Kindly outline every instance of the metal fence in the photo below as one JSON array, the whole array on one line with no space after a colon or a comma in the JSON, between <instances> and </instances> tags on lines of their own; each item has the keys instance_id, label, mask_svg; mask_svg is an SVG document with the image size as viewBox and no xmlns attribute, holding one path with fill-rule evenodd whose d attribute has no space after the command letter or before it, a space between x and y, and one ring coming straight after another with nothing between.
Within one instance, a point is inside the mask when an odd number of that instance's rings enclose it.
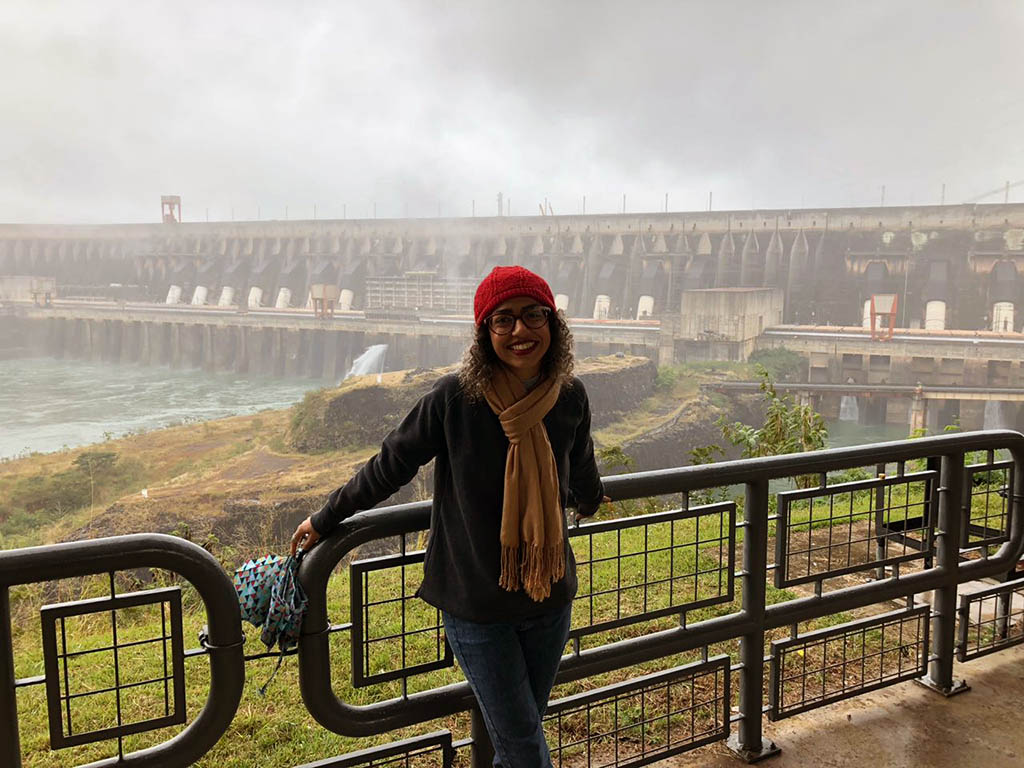
<instances>
[{"instance_id":1,"label":"metal fence","mask_svg":"<svg viewBox=\"0 0 1024 768\"><path fill-rule=\"evenodd\" d=\"M999 430L607 477L606 490L614 500L654 499L620 517L570 527L579 583L568 651L561 662L559 684L619 671L619 680L551 701L544 720L555 766L640 766L722 739L749 762L779 751L763 733L763 715L776 720L912 678L948 696L967 688L953 676L953 665L1024 641L1024 581L1010 578L1024 547L1020 478L1024 435ZM180 538L144 534L0 552L0 764L19 767L18 691L34 685L45 689L51 749L109 739L114 755L91 765L186 766L202 758L229 728L242 696L246 661L268 655L244 653L239 610L229 576L207 551ZM429 529L430 505L426 501L357 514L306 556L299 575L310 599L298 653L300 690L307 710L326 730L351 737L373 736L470 711L472 731L461 740L443 730L311 764L318 766L452 765L457 759L488 766L491 747L466 682L423 688L423 676L454 665L439 616L415 597L424 555L414 544ZM44 675L16 679L11 622L11 588L90 574L109 575L109 596L42 606L40 620ZM113 573L140 568L170 569L195 587L208 617L199 648L185 649L179 586L118 594ZM201 655L209 657L209 698L191 723L185 718L185 659ZM73 642L75 620L87 615L110 616L111 643L79 650ZM359 705L339 699L332 677L349 676L352 690L379 684L396 687L397 695ZM348 620L332 623L328 617L328 583L337 572L349 578ZM85 692L70 682L78 665L105 662L112 667L111 683ZM125 736L175 725L182 730L158 746L126 753ZM118 636L120 611L150 610L149 635ZM109 703L110 721L99 727L78 717L76 707L85 698ZM686 663L630 676L624 669L687 653ZM393 553L359 560L357 547L382 539L394 542ZM132 674L129 663L137 654L150 654L159 673ZM1005 582L959 595L959 585L989 576ZM743 486L743 502L725 501L707 489ZM145 692L152 710L141 716L122 703ZM825 628L813 624L849 612L862 614ZM772 490L771 482L797 477L796 489ZM340 636L350 652L337 659ZM792 590L769 597L769 588ZM862 615L872 605L885 612ZM930 605L917 598L932 591Z\"/></svg>"}]
</instances>

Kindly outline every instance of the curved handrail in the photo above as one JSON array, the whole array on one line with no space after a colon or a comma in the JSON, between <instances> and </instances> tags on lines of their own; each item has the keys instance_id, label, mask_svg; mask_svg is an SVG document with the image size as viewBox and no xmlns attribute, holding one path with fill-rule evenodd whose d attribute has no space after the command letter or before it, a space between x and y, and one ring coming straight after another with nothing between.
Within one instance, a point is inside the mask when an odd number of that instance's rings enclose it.
<instances>
[{"instance_id":1,"label":"curved handrail","mask_svg":"<svg viewBox=\"0 0 1024 768\"><path fill-rule=\"evenodd\" d=\"M214 746L232 722L242 695L245 677L240 609L232 583L214 557L196 544L174 536L149 533L32 547L0 552L0 588L52 580L57 573L62 578L91 575L136 568L159 568L174 571L189 580L203 600L207 613L210 655L210 689L203 709L193 722L172 738L156 746L92 763L83 768L110 768L117 766L136 768L161 768L192 765Z\"/></svg>"}]
</instances>

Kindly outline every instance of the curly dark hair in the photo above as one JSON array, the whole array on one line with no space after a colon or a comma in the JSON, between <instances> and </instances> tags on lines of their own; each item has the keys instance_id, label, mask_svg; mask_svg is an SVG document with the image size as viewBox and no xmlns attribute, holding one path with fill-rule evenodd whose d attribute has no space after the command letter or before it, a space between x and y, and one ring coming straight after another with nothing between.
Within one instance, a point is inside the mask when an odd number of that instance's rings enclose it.
<instances>
[{"instance_id":1,"label":"curly dark hair","mask_svg":"<svg viewBox=\"0 0 1024 768\"><path fill-rule=\"evenodd\" d=\"M484 385L490 380L499 361L490 339L490 332L485 322L475 326L472 344L467 348L458 372L459 381L463 391L470 400L478 400L484 398ZM550 314L548 319L551 338L550 346L541 361L541 378L554 377L560 391L571 379L574 367L573 338L563 312L559 310Z\"/></svg>"}]
</instances>

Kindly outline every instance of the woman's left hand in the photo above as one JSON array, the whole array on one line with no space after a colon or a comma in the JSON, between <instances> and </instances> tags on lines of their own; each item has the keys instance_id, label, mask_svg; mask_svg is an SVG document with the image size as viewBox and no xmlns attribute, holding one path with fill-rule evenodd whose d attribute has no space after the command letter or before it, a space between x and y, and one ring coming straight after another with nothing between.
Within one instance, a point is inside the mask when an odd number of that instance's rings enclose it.
<instances>
[{"instance_id":1,"label":"woman's left hand","mask_svg":"<svg viewBox=\"0 0 1024 768\"><path fill-rule=\"evenodd\" d=\"M291 540L291 547L290 552L294 556L299 546L306 552L320 539L320 535L312 525L311 518L307 517L296 529Z\"/></svg>"}]
</instances>

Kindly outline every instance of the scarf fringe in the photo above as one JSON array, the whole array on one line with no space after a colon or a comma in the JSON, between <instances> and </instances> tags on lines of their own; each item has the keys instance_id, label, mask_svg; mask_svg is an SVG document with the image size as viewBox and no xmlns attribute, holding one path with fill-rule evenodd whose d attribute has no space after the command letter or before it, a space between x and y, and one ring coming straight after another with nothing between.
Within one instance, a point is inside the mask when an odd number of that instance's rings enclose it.
<instances>
[{"instance_id":1,"label":"scarf fringe","mask_svg":"<svg viewBox=\"0 0 1024 768\"><path fill-rule=\"evenodd\" d=\"M501 572L498 584L507 591L517 591L522 588L534 601L539 602L549 597L552 584L562 579L565 573L565 560L564 543L560 542L557 546L540 547L522 543L517 547L503 546L501 556Z\"/></svg>"}]
</instances>

